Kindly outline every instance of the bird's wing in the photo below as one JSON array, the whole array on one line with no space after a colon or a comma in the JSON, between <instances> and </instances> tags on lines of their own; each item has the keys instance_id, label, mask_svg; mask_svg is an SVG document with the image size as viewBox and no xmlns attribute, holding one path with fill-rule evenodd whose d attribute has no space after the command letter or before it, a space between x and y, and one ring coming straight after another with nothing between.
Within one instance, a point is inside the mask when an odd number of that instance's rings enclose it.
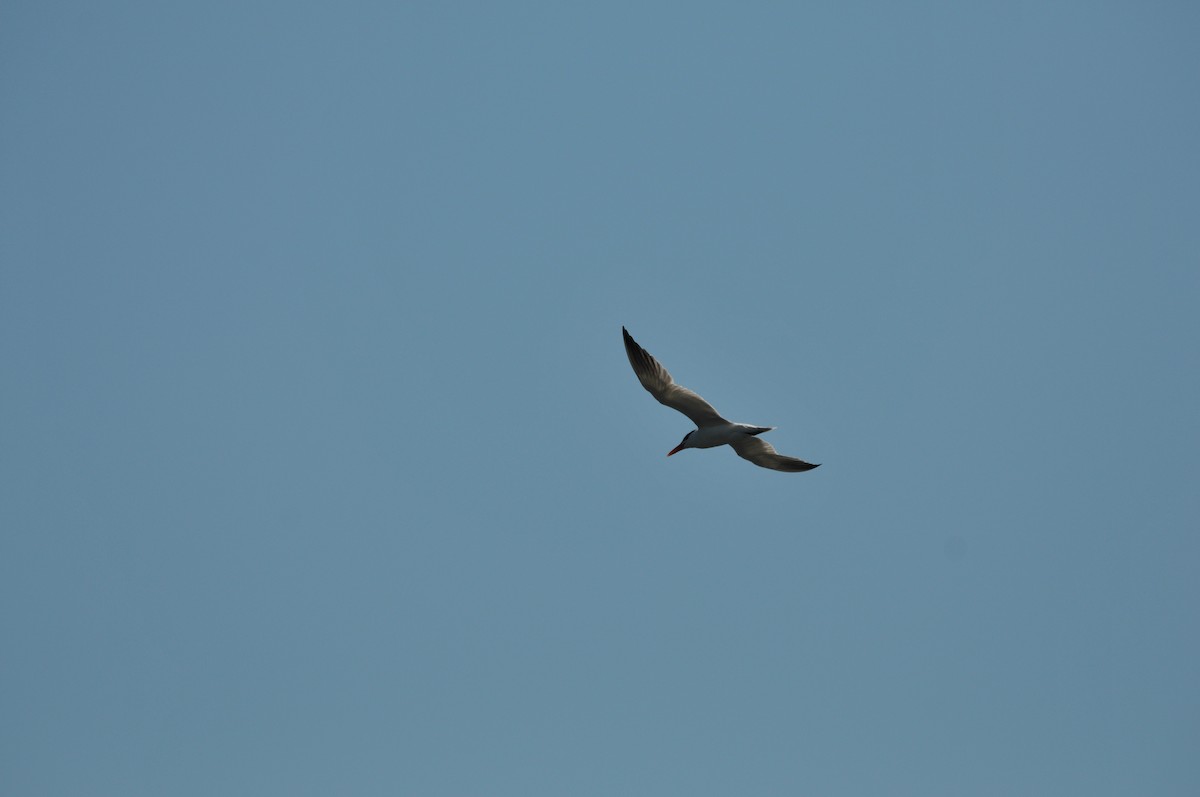
<instances>
[{"instance_id":1,"label":"bird's wing","mask_svg":"<svg viewBox=\"0 0 1200 797\"><path fill-rule=\"evenodd\" d=\"M635 341L623 327L624 345L631 365L641 384L659 402L682 413L692 420L699 427L729 424L712 406L696 393L675 383L670 373L652 356Z\"/></svg>"},{"instance_id":2,"label":"bird's wing","mask_svg":"<svg viewBox=\"0 0 1200 797\"><path fill-rule=\"evenodd\" d=\"M802 472L818 467L818 464L812 464L799 459L778 454L772 445L759 437L751 436L745 436L731 443L731 446L739 456L761 467L788 472Z\"/></svg>"}]
</instances>

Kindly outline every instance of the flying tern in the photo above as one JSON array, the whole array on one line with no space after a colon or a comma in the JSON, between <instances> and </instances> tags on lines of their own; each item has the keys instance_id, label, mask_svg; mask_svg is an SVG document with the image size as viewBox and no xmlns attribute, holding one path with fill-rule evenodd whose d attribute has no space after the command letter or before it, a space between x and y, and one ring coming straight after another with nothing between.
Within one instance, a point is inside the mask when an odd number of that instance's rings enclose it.
<instances>
[{"instance_id":1,"label":"flying tern","mask_svg":"<svg viewBox=\"0 0 1200 797\"><path fill-rule=\"evenodd\" d=\"M720 415L710 404L695 392L676 383L668 371L632 338L626 329L622 327L624 343L630 364L642 385L657 401L682 413L694 422L698 428L685 435L683 439L667 456L671 456L686 448L710 448L729 444L740 457L762 467L787 472L798 472L810 470L819 466L799 459L778 454L773 446L757 436L775 427L762 427L730 422Z\"/></svg>"}]
</instances>

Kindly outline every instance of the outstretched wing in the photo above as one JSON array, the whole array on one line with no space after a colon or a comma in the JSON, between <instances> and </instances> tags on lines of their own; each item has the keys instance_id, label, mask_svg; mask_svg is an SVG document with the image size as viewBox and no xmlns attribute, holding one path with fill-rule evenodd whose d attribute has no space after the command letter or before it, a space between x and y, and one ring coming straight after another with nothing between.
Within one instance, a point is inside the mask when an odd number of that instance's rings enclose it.
<instances>
[{"instance_id":1,"label":"outstretched wing","mask_svg":"<svg viewBox=\"0 0 1200 797\"><path fill-rule=\"evenodd\" d=\"M772 445L759 437L751 436L745 436L730 444L739 456L761 467L788 472L800 472L810 470L819 466L799 459L778 454Z\"/></svg>"},{"instance_id":2,"label":"outstretched wing","mask_svg":"<svg viewBox=\"0 0 1200 797\"><path fill-rule=\"evenodd\" d=\"M652 356L635 341L623 327L624 345L631 365L641 384L659 402L682 413L692 420L699 427L721 425L728 423L712 406L696 393L675 383L670 373Z\"/></svg>"}]
</instances>

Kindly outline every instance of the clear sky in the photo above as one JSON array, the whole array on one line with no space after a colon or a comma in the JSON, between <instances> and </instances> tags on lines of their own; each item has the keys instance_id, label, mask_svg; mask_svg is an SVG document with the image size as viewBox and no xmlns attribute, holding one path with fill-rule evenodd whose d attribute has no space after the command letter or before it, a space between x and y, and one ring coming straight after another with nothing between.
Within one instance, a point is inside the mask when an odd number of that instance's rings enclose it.
<instances>
[{"instance_id":1,"label":"clear sky","mask_svg":"<svg viewBox=\"0 0 1200 797\"><path fill-rule=\"evenodd\" d=\"M823 3L42 3L14 1L0 12L0 788L5 795L383 795L515 797L705 795L1194 795L1200 792L1200 47L1200 9L1192 2ZM797 475L760 470L723 448L664 456L692 426L640 388L621 349L622 324L676 375L735 420L778 427L767 439L822 468Z\"/></svg>"}]
</instances>

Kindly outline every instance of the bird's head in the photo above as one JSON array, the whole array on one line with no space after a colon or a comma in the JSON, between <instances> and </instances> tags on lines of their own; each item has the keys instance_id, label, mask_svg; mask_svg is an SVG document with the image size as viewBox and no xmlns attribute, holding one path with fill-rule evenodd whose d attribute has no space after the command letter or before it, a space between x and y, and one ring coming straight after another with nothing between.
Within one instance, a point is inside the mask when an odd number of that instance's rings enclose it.
<instances>
[{"instance_id":1,"label":"bird's head","mask_svg":"<svg viewBox=\"0 0 1200 797\"><path fill-rule=\"evenodd\" d=\"M694 430L686 435L684 437L679 445L678 445L667 454L668 457L673 455L686 448L692 447L690 440L695 430Z\"/></svg>"}]
</instances>

